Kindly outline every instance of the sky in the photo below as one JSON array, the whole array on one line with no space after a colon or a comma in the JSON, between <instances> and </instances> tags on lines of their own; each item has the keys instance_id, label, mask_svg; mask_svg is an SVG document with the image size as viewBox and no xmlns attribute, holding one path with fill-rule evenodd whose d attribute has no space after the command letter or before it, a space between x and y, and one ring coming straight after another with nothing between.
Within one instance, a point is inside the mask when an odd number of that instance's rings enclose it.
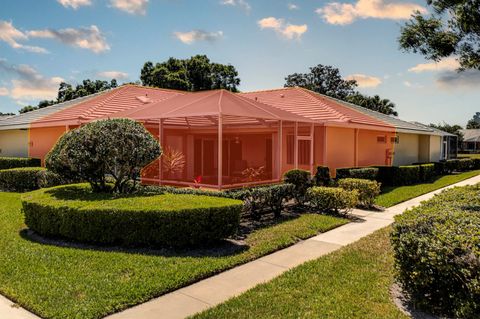
<instances>
[{"instance_id":1,"label":"sky","mask_svg":"<svg viewBox=\"0 0 480 319\"><path fill-rule=\"evenodd\" d=\"M170 57L185 58L198 54L205 54L215 62L235 65L241 79L240 91L262 90L283 87L287 74L307 72L309 68L318 64L331 65L340 69L342 76L357 79L360 92L371 95L377 94L394 102L401 119L431 123L443 122L464 125L480 108L480 71L455 72L458 65L454 57L435 63L426 60L420 55L402 52L397 41L402 26L415 9L428 15L429 9L424 1L402 0L189 0L2 0L0 4L0 112L15 112L24 105L35 105L39 100L56 98L59 82L77 83L87 78L109 80L113 77L120 83L139 80L140 69L146 61L161 62Z\"/></svg>"}]
</instances>

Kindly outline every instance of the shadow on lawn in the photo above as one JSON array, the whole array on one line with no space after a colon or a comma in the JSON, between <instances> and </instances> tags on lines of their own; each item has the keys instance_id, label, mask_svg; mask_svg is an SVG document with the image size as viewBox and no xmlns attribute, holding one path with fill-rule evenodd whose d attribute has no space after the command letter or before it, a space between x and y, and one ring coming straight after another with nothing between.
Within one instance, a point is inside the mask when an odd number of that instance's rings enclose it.
<instances>
[{"instance_id":1,"label":"shadow on lawn","mask_svg":"<svg viewBox=\"0 0 480 319\"><path fill-rule=\"evenodd\" d=\"M217 258L237 255L248 250L250 247L241 241L233 240L224 240L208 247L199 247L186 249L184 248L164 248L142 247L132 247L99 245L75 242L60 238L48 238L40 235L29 229L22 229L19 233L22 238L28 241L35 243L63 248L86 250L92 251L133 254L153 256L170 257L217 257Z\"/></svg>"}]
</instances>

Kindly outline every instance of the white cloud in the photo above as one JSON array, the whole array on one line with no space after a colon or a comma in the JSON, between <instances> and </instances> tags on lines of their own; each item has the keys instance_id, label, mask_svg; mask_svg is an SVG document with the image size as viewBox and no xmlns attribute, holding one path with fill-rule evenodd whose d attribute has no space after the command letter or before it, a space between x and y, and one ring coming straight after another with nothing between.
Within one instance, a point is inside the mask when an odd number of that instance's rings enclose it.
<instances>
[{"instance_id":1,"label":"white cloud","mask_svg":"<svg viewBox=\"0 0 480 319\"><path fill-rule=\"evenodd\" d=\"M115 8L128 13L138 15L145 15L146 13L147 8L148 0L110 0L110 5Z\"/></svg>"},{"instance_id":2,"label":"white cloud","mask_svg":"<svg viewBox=\"0 0 480 319\"><path fill-rule=\"evenodd\" d=\"M423 88L423 85L422 85L418 83L413 83L409 81L405 80L403 83L406 87L418 89L419 88Z\"/></svg>"},{"instance_id":3,"label":"white cloud","mask_svg":"<svg viewBox=\"0 0 480 319\"><path fill-rule=\"evenodd\" d=\"M471 69L459 72L450 70L451 71L446 71L439 75L436 81L437 85L443 88L449 88L456 89L460 88L467 89L473 89L477 90L480 86L480 71Z\"/></svg>"},{"instance_id":4,"label":"white cloud","mask_svg":"<svg viewBox=\"0 0 480 319\"><path fill-rule=\"evenodd\" d=\"M0 96L8 96L9 94L9 90L5 87L0 87Z\"/></svg>"},{"instance_id":5,"label":"white cloud","mask_svg":"<svg viewBox=\"0 0 480 319\"><path fill-rule=\"evenodd\" d=\"M95 53L101 53L110 50L110 46L106 41L105 37L96 25L92 25L89 27L84 27L75 29L71 28L57 30L51 29L36 30L28 31L27 33L29 37L44 38L54 39L71 46L85 49L93 51Z\"/></svg>"},{"instance_id":6,"label":"white cloud","mask_svg":"<svg viewBox=\"0 0 480 319\"><path fill-rule=\"evenodd\" d=\"M308 30L308 26L306 24L300 25L294 25L289 23L285 23L284 19L272 17L268 17L262 19L258 21L258 25L259 25L261 29L272 29L282 36L288 39L300 39L303 34Z\"/></svg>"},{"instance_id":7,"label":"white cloud","mask_svg":"<svg viewBox=\"0 0 480 319\"><path fill-rule=\"evenodd\" d=\"M174 35L177 39L186 44L191 44L198 41L203 41L214 42L222 38L223 37L223 33L222 31L212 32L208 32L201 30L191 30L193 31L185 32L174 32Z\"/></svg>"},{"instance_id":8,"label":"white cloud","mask_svg":"<svg viewBox=\"0 0 480 319\"><path fill-rule=\"evenodd\" d=\"M54 99L57 95L59 83L65 80L60 77L46 77L42 75L36 70L30 66L26 65L10 65L4 59L0 59L0 71L11 74L13 78L11 81L12 87L10 90L9 95L14 99L25 99L29 100L40 99Z\"/></svg>"},{"instance_id":9,"label":"white cloud","mask_svg":"<svg viewBox=\"0 0 480 319\"><path fill-rule=\"evenodd\" d=\"M289 3L287 6L289 10L298 10L299 8L299 6L293 3Z\"/></svg>"},{"instance_id":10,"label":"white cloud","mask_svg":"<svg viewBox=\"0 0 480 319\"><path fill-rule=\"evenodd\" d=\"M407 70L410 72L419 73L424 72L447 71L452 71L458 69L460 66L459 62L454 58L447 58L437 62L432 62L419 64Z\"/></svg>"},{"instance_id":11,"label":"white cloud","mask_svg":"<svg viewBox=\"0 0 480 319\"><path fill-rule=\"evenodd\" d=\"M387 3L382 0L358 0L355 4L347 3L331 2L322 8L318 8L316 11L327 23L332 24L344 25L353 23L357 19L377 18L378 19L388 19L395 20L408 19L414 11L418 11L421 13L426 13L427 11L424 7L414 3L404 2L391 2Z\"/></svg>"},{"instance_id":12,"label":"white cloud","mask_svg":"<svg viewBox=\"0 0 480 319\"><path fill-rule=\"evenodd\" d=\"M49 53L46 49L40 47L34 46L30 46L19 43L19 41L27 41L28 37L25 33L15 28L12 24L12 22L2 21L0 19L0 41L4 41L11 47L15 49L20 49L35 53Z\"/></svg>"},{"instance_id":13,"label":"white cloud","mask_svg":"<svg viewBox=\"0 0 480 319\"><path fill-rule=\"evenodd\" d=\"M91 1L92 0L57 0L58 2L59 3L66 8L70 7L75 10L82 6L88 6L92 4Z\"/></svg>"},{"instance_id":14,"label":"white cloud","mask_svg":"<svg viewBox=\"0 0 480 319\"><path fill-rule=\"evenodd\" d=\"M223 5L227 5L234 6L238 7L242 9L247 13L248 13L251 11L251 7L249 3L247 1L243 0L222 0L220 3Z\"/></svg>"},{"instance_id":15,"label":"white cloud","mask_svg":"<svg viewBox=\"0 0 480 319\"><path fill-rule=\"evenodd\" d=\"M382 83L382 81L380 78L363 74L353 74L346 77L347 80L355 80L357 83L359 87L376 87Z\"/></svg>"},{"instance_id":16,"label":"white cloud","mask_svg":"<svg viewBox=\"0 0 480 319\"><path fill-rule=\"evenodd\" d=\"M128 78L128 73L123 72L119 71L105 71L97 73L97 76L104 78L113 79L124 79Z\"/></svg>"}]
</instances>

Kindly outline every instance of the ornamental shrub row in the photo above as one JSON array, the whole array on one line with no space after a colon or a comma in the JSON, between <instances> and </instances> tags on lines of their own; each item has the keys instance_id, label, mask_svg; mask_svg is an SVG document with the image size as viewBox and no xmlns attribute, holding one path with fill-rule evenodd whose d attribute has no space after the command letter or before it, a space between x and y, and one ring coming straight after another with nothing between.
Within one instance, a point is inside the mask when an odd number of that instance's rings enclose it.
<instances>
[{"instance_id":1,"label":"ornamental shrub row","mask_svg":"<svg viewBox=\"0 0 480 319\"><path fill-rule=\"evenodd\" d=\"M375 199L380 193L380 183L366 179L348 178L338 180L338 185L339 187L349 191L358 191L358 204L364 207L371 207L374 203Z\"/></svg>"},{"instance_id":2,"label":"ornamental shrub row","mask_svg":"<svg viewBox=\"0 0 480 319\"><path fill-rule=\"evenodd\" d=\"M22 204L25 217L25 223L30 229L43 236L64 238L81 242L113 245L175 247L207 245L235 234L239 224L243 202L232 199L207 196L183 194L169 194L145 196L121 196L103 193L93 193L89 184L75 184L33 191L22 196Z\"/></svg>"},{"instance_id":3,"label":"ornamental shrub row","mask_svg":"<svg viewBox=\"0 0 480 319\"><path fill-rule=\"evenodd\" d=\"M7 169L25 167L37 167L41 166L41 162L40 159L32 158L7 157L0 157L0 170Z\"/></svg>"},{"instance_id":4,"label":"ornamental shrub row","mask_svg":"<svg viewBox=\"0 0 480 319\"><path fill-rule=\"evenodd\" d=\"M358 203L358 192L355 190L351 191L338 187L331 187L315 186L308 189L306 196L307 200L311 206L319 211L323 212L346 213L356 206Z\"/></svg>"},{"instance_id":5,"label":"ornamental shrub row","mask_svg":"<svg viewBox=\"0 0 480 319\"><path fill-rule=\"evenodd\" d=\"M241 199L244 203L244 211L251 215L255 219L260 219L264 213L273 212L275 217L279 217L287 202L293 197L295 186L291 184L286 183L284 184L270 185L261 187L247 188L240 190L226 193L226 196L236 199Z\"/></svg>"},{"instance_id":6,"label":"ornamental shrub row","mask_svg":"<svg viewBox=\"0 0 480 319\"><path fill-rule=\"evenodd\" d=\"M54 186L64 184L67 182L58 175L40 167L25 167L23 168L17 168L0 170L0 190L16 192L22 192L34 190L41 188Z\"/></svg>"},{"instance_id":7,"label":"ornamental shrub row","mask_svg":"<svg viewBox=\"0 0 480 319\"><path fill-rule=\"evenodd\" d=\"M396 217L391 237L395 260L396 277L406 294L410 296L415 306L439 315L458 318L478 318L480 311L480 185L451 189L443 192L432 199Z\"/></svg>"}]
</instances>

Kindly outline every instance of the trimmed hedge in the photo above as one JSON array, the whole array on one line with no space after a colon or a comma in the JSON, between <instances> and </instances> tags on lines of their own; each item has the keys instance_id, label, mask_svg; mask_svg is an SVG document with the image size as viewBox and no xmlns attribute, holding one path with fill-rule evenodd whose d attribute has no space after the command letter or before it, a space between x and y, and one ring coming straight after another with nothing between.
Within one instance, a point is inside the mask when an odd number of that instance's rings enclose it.
<instances>
[{"instance_id":1,"label":"trimmed hedge","mask_svg":"<svg viewBox=\"0 0 480 319\"><path fill-rule=\"evenodd\" d=\"M41 167L25 167L23 168L17 168L0 170L0 189L4 191L18 192L22 192L34 190L41 188L61 185L67 183L60 176Z\"/></svg>"},{"instance_id":2,"label":"trimmed hedge","mask_svg":"<svg viewBox=\"0 0 480 319\"><path fill-rule=\"evenodd\" d=\"M0 170L15 168L26 167L37 167L41 166L41 159L31 158L9 157L0 157Z\"/></svg>"},{"instance_id":3,"label":"trimmed hedge","mask_svg":"<svg viewBox=\"0 0 480 319\"><path fill-rule=\"evenodd\" d=\"M102 244L116 244L130 246L175 246L179 247L188 246L207 245L233 235L238 229L242 207L241 201L232 199L195 195L168 194L149 196L115 196L111 194L93 193L89 184L76 184L33 191L22 196L22 204L25 217L25 224L32 230L41 235L49 237L59 237L82 242Z\"/></svg>"},{"instance_id":4,"label":"trimmed hedge","mask_svg":"<svg viewBox=\"0 0 480 319\"><path fill-rule=\"evenodd\" d=\"M307 192L307 199L311 206L319 211L324 212L336 212L334 213L342 212L346 213L353 208L358 204L358 193L356 190L352 191L348 191L342 188L338 187L326 187L321 186L317 187L311 187Z\"/></svg>"},{"instance_id":5,"label":"trimmed hedge","mask_svg":"<svg viewBox=\"0 0 480 319\"><path fill-rule=\"evenodd\" d=\"M453 173L454 171L458 171L459 167L459 159L451 159L444 161L445 163L445 172L449 174Z\"/></svg>"},{"instance_id":6,"label":"trimmed hedge","mask_svg":"<svg viewBox=\"0 0 480 319\"><path fill-rule=\"evenodd\" d=\"M460 171L467 171L473 169L473 164L475 163L471 160L473 159L465 158L463 159L459 159L458 161L458 165L457 170Z\"/></svg>"},{"instance_id":7,"label":"trimmed hedge","mask_svg":"<svg viewBox=\"0 0 480 319\"><path fill-rule=\"evenodd\" d=\"M473 158L472 161L472 169L476 170L479 169L480 169L480 158Z\"/></svg>"},{"instance_id":8,"label":"trimmed hedge","mask_svg":"<svg viewBox=\"0 0 480 319\"><path fill-rule=\"evenodd\" d=\"M430 181L436 174L435 169L435 165L432 163L426 163L428 164L423 164L417 165L420 167L419 178L420 176L420 181L425 182Z\"/></svg>"},{"instance_id":9,"label":"trimmed hedge","mask_svg":"<svg viewBox=\"0 0 480 319\"><path fill-rule=\"evenodd\" d=\"M421 172L420 165L408 165L404 166L377 166L379 172L377 180L382 183L382 185L398 186L405 185L409 185L418 183L422 181L421 176ZM430 174L430 169L428 168L426 174ZM428 165L427 163L422 165Z\"/></svg>"},{"instance_id":10,"label":"trimmed hedge","mask_svg":"<svg viewBox=\"0 0 480 319\"><path fill-rule=\"evenodd\" d=\"M330 174L329 168L325 166L318 166L315 174L313 178L313 184L316 186L328 186L331 184L332 180Z\"/></svg>"},{"instance_id":11,"label":"trimmed hedge","mask_svg":"<svg viewBox=\"0 0 480 319\"><path fill-rule=\"evenodd\" d=\"M348 178L354 178L363 179L374 180L378 179L379 169L375 167L364 167L362 168L340 168L336 170L336 177L337 179Z\"/></svg>"},{"instance_id":12,"label":"trimmed hedge","mask_svg":"<svg viewBox=\"0 0 480 319\"><path fill-rule=\"evenodd\" d=\"M436 314L462 318L478 318L480 310L480 185L451 189L443 192L432 199L396 217L391 238L395 259L396 277L406 293L410 296L415 306Z\"/></svg>"},{"instance_id":13,"label":"trimmed hedge","mask_svg":"<svg viewBox=\"0 0 480 319\"><path fill-rule=\"evenodd\" d=\"M293 169L288 171L284 175L284 182L290 184L294 185L293 196L298 204L302 205L305 201L305 196L308 189L312 184L311 175L309 171L298 169Z\"/></svg>"},{"instance_id":14,"label":"trimmed hedge","mask_svg":"<svg viewBox=\"0 0 480 319\"><path fill-rule=\"evenodd\" d=\"M366 179L346 178L338 180L338 185L339 187L349 191L354 191L354 190L358 192L358 203L362 206L367 207L371 207L374 203L375 199L380 193L380 183Z\"/></svg>"}]
</instances>

